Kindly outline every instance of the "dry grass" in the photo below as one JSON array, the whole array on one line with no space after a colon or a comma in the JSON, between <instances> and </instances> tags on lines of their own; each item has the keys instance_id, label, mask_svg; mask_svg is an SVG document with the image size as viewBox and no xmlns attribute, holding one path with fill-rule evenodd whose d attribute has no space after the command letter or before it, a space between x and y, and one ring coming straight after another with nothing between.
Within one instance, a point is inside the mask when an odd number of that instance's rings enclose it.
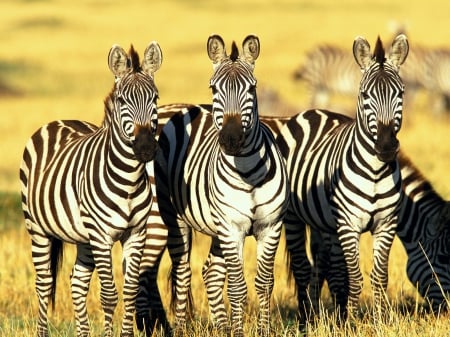
<instances>
[{"instance_id":1,"label":"dry grass","mask_svg":"<svg viewBox=\"0 0 450 337\"><path fill-rule=\"evenodd\" d=\"M5 1L0 2L0 103L2 114L0 126L0 146L2 157L0 164L0 190L14 193L1 196L0 231L0 336L29 336L34 334L37 306L34 290L34 273L31 261L29 239L24 227L15 193L19 190L18 169L24 144L33 131L46 122L56 119L80 119L99 123L103 116L103 99L111 88L113 79L106 62L110 46L115 42L127 47L131 42L140 53L152 39L160 43L164 56L163 66L156 76L162 104L174 102L210 102L208 83L212 69L205 48L207 37L213 33L221 34L229 47L233 38L240 44L246 34L255 33L260 37L262 49L255 71L260 85L276 89L284 100L300 109L306 108L307 97L304 87L291 81L291 72L301 62L305 51L319 43L332 42L347 47L350 53L355 35L363 35L373 42L378 34L387 41L392 35L392 21L406 23L412 49L415 42L427 45L441 45L448 41L447 30L434 27L447 27L450 2L441 0L421 1L384 0L375 2L353 0L251 1L225 0L218 2L201 0L181 1L131 1L120 3L96 0L67 1ZM324 318L311 328L311 336L448 336L449 315L440 318L420 314L421 300L405 276L405 258L403 249L396 240L391 256L388 295L393 304L386 323L377 322L370 313L371 297L367 281L361 299L361 305L368 313L340 330L327 319L329 311L323 313ZM426 97L421 97L410 110L405 112L405 125L401 133L402 147L445 198L450 197L450 187L444 178L449 170L450 147L448 141L449 122L445 116L436 121L427 105ZM293 314L296 305L292 284L287 282L283 245L276 259L276 282L273 299L274 304L273 325L277 335L285 336L295 334ZM73 312L70 298L69 277L74 258L74 248L67 246L64 268L60 278L55 312L51 314L52 336L74 336ZM206 332L207 302L200 274L207 238L200 237L193 254L193 289L198 319L194 320L189 336L203 336ZM246 276L249 284L248 335L255 335L254 314L257 306L252 285L255 271L253 238L249 238L246 247ZM88 302L94 336L100 335L102 316L98 298L98 280L94 277ZM371 238L365 234L362 245L362 269L366 281L371 267ZM160 284L164 294L167 290L165 279L170 265L166 256L162 265ZM120 266L120 247L114 247L115 265ZM120 288L121 276L117 266L116 277ZM405 314L404 307L417 309Z\"/></svg>"}]
</instances>

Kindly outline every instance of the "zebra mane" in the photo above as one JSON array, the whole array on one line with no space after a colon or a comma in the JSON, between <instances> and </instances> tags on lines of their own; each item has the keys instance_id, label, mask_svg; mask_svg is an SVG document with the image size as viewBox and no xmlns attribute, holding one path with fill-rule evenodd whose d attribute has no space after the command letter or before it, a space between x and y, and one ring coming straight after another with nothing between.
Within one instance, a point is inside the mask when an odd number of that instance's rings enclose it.
<instances>
[{"instance_id":1,"label":"zebra mane","mask_svg":"<svg viewBox=\"0 0 450 337\"><path fill-rule=\"evenodd\" d=\"M239 52L236 44L234 40L232 43L231 53L230 57L231 61L235 62L238 58L239 56Z\"/></svg>"},{"instance_id":2,"label":"zebra mane","mask_svg":"<svg viewBox=\"0 0 450 337\"><path fill-rule=\"evenodd\" d=\"M129 57L128 59L130 63L131 61L131 66L133 70L135 73L140 71L141 69L139 57L138 53L135 50L132 44L131 45L129 51Z\"/></svg>"},{"instance_id":3,"label":"zebra mane","mask_svg":"<svg viewBox=\"0 0 450 337\"><path fill-rule=\"evenodd\" d=\"M113 99L114 95L114 90L108 94L104 100L104 117L101 125L102 127L106 127L110 125L112 120L112 117L114 109L114 103Z\"/></svg>"},{"instance_id":4,"label":"zebra mane","mask_svg":"<svg viewBox=\"0 0 450 337\"><path fill-rule=\"evenodd\" d=\"M379 36L378 36L375 47L373 55L373 57L378 64L379 62L380 66L382 66L386 60L385 55L385 51L383 47L382 42Z\"/></svg>"}]
</instances>

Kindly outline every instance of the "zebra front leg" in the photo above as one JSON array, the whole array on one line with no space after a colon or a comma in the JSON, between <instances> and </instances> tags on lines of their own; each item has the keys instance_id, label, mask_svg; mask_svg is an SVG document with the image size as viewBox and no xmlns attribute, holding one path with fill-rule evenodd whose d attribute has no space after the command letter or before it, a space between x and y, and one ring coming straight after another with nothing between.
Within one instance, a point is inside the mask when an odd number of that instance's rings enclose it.
<instances>
[{"instance_id":1,"label":"zebra front leg","mask_svg":"<svg viewBox=\"0 0 450 337\"><path fill-rule=\"evenodd\" d=\"M204 266L203 265L202 274L206 288L210 310L215 324L219 330L223 330L227 333L229 333L228 319L223 297L223 293L227 270L220 246L220 243L217 237L213 237L212 240L210 252Z\"/></svg>"},{"instance_id":2,"label":"zebra front leg","mask_svg":"<svg viewBox=\"0 0 450 337\"><path fill-rule=\"evenodd\" d=\"M124 277L123 294L124 310L120 337L130 337L134 336L133 327L133 321L135 310L136 299L139 288L139 274L141 258L143 253L146 235L146 226L141 226L141 228L137 228L124 238L121 241L123 248L123 269Z\"/></svg>"},{"instance_id":3,"label":"zebra front leg","mask_svg":"<svg viewBox=\"0 0 450 337\"><path fill-rule=\"evenodd\" d=\"M90 239L93 256L101 286L100 293L100 299L104 314L104 337L112 337L113 333L112 328L112 322L114 311L117 305L118 299L118 295L115 284L112 269L112 258L111 254L112 244L100 242L98 238ZM100 234L96 233L94 234L98 235Z\"/></svg>"},{"instance_id":4,"label":"zebra front leg","mask_svg":"<svg viewBox=\"0 0 450 337\"><path fill-rule=\"evenodd\" d=\"M225 259L228 278L228 284L227 291L231 309L231 319L233 335L235 337L243 337L243 317L247 296L247 289L243 269L243 246L245 237L245 233L241 232L239 229L233 232L223 231L223 227L219 231L218 239L220 240L220 245Z\"/></svg>"},{"instance_id":5,"label":"zebra front leg","mask_svg":"<svg viewBox=\"0 0 450 337\"><path fill-rule=\"evenodd\" d=\"M386 293L388 282L388 269L389 255L393 242L395 234L394 225L386 226L392 230L386 231L376 231L372 233L373 237L373 268L370 276L371 284L374 294L374 303L376 311L384 314L387 301L387 293Z\"/></svg>"},{"instance_id":6,"label":"zebra front leg","mask_svg":"<svg viewBox=\"0 0 450 337\"><path fill-rule=\"evenodd\" d=\"M71 275L71 288L72 298L76 320L77 336L82 337L88 336L90 335L86 301L92 274L95 268L95 264L90 246L87 244L77 244L77 257Z\"/></svg>"},{"instance_id":7,"label":"zebra front leg","mask_svg":"<svg viewBox=\"0 0 450 337\"><path fill-rule=\"evenodd\" d=\"M348 296L347 313L355 313L357 308L363 284L363 278L360 269L359 258L359 243L360 233L350 230L344 230L343 226L338 228L338 234L341 247L343 251L347 269L348 281Z\"/></svg>"},{"instance_id":8,"label":"zebra front leg","mask_svg":"<svg viewBox=\"0 0 450 337\"><path fill-rule=\"evenodd\" d=\"M259 336L268 337L270 334L270 300L274 284L274 261L280 238L282 221L281 221L271 226L261 230L257 228L254 229L257 242L257 271L255 279L255 285L257 296L258 296L260 309L258 327L258 332Z\"/></svg>"}]
</instances>

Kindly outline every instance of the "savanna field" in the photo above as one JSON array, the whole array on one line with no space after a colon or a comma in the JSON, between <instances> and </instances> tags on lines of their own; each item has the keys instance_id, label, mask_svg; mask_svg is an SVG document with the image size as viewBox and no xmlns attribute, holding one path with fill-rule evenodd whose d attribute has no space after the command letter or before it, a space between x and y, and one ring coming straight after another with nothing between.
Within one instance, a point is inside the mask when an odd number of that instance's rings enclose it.
<instances>
[{"instance_id":1,"label":"savanna field","mask_svg":"<svg viewBox=\"0 0 450 337\"><path fill-rule=\"evenodd\" d=\"M36 328L37 308L29 237L24 226L19 193L20 188L18 172L23 149L28 138L41 125L56 119L78 119L100 124L103 118L103 100L113 87L113 76L107 66L107 56L112 44L118 44L127 50L130 44L141 54L150 41L157 40L163 51L163 65L155 75L160 105L177 102L196 103L211 103L209 81L213 68L206 52L206 40L212 34L221 34L229 50L233 39L240 46L245 36L255 34L260 38L261 52L255 67L260 101L266 89L276 92L283 105L298 111L308 108L308 91L304 84L292 80L292 73L303 61L307 51L321 43L332 43L352 51L353 40L358 35L365 36L373 47L378 34L388 47L395 31L400 25L404 27L413 51L415 43L432 47L450 47L448 17L450 2L441 0L419 1L302 0L262 1L228 0L219 1L189 0L112 2L95 0L68 1L48 0L3 0L0 4L0 150L0 336L33 336ZM325 302L322 318L310 327L310 336L450 336L450 315L424 314L424 303L405 275L405 253L399 241L395 240L390 258L388 296L390 304L387 322L378 322L372 312L372 301L369 277L372 261L370 235L363 235L361 245L361 266L365 282L360 304L363 313L361 317L339 328L329 319L332 314L331 301L326 290L323 294ZM443 198L450 199L450 185L447 176L450 169L450 115L434 113L427 93L420 92L413 102L405 107L403 127L400 133L401 147ZM277 336L292 336L296 335L294 284L288 277L284 244L282 240L277 254L273 300L272 325ZM75 257L74 247L67 244L62 271L58 280L55 309L50 315L50 336L75 336L75 326L70 291L70 273ZM187 336L201 336L212 333L208 329L208 305L200 271L209 248L208 238L196 235L191 263L193 272L192 287L195 311ZM248 336L256 336L257 303L253 283L256 267L254 238L247 238L245 250L245 269L249 295L245 327ZM93 277L88 300L92 336L101 336L103 315L100 304L98 279ZM356 100L333 96L325 108L340 111L355 111ZM159 281L164 303L168 304L167 276L170 268L169 258L164 256L160 270ZM114 246L114 267L117 286L121 289L121 254L119 246ZM119 329L122 307L120 300L115 319L116 333ZM263 111L259 112L266 115L277 114L281 111Z\"/></svg>"}]
</instances>

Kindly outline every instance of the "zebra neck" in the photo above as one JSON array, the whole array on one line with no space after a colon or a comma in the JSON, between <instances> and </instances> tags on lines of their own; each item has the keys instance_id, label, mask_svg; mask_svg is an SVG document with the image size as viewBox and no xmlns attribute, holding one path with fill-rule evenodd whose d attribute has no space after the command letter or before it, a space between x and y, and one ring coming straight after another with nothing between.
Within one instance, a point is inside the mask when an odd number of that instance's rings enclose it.
<instances>
[{"instance_id":1,"label":"zebra neck","mask_svg":"<svg viewBox=\"0 0 450 337\"><path fill-rule=\"evenodd\" d=\"M360 123L356 122L353 133L354 140L351 145L351 153L352 157L357 159L370 167L372 171L377 172L381 171L392 166L391 163L387 163L382 161L378 159L375 149L375 142L374 140Z\"/></svg>"},{"instance_id":2,"label":"zebra neck","mask_svg":"<svg viewBox=\"0 0 450 337\"><path fill-rule=\"evenodd\" d=\"M105 171L108 176L116 182L127 186L132 189L142 183L143 179L146 180L145 168L145 164L139 162L135 157L131 144L127 142L121 137L117 125L115 130L113 130L114 127L106 129L107 139L106 147L109 148L105 152Z\"/></svg>"},{"instance_id":3,"label":"zebra neck","mask_svg":"<svg viewBox=\"0 0 450 337\"><path fill-rule=\"evenodd\" d=\"M265 141L262 129L258 127L258 132L252 132L246 141L245 151L237 156L226 155L223 151L219 151L219 165L226 167L230 176L234 176L237 180L241 180L247 184L255 186L267 179L267 176L273 174L272 170L274 158L271 154L270 144Z\"/></svg>"}]
</instances>

